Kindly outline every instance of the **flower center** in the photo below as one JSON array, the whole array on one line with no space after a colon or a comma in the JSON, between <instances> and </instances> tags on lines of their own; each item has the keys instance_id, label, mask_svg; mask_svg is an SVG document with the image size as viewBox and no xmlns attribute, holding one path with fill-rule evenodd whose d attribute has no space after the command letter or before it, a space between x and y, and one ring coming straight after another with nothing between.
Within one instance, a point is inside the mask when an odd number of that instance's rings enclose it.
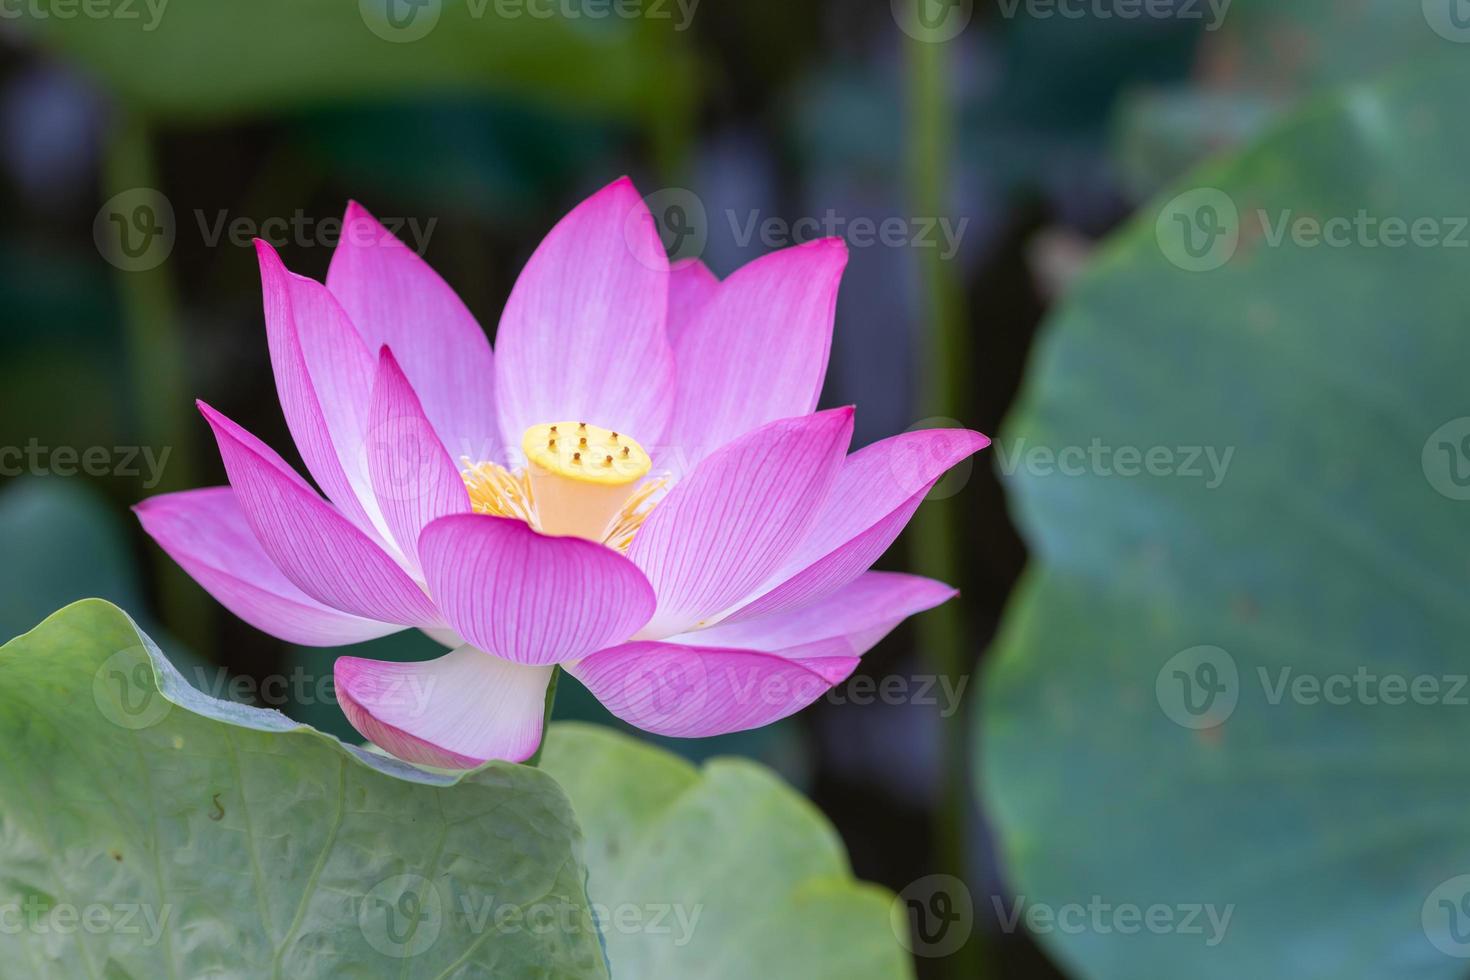
<instances>
[{"instance_id":1,"label":"flower center","mask_svg":"<svg viewBox=\"0 0 1470 980\"><path fill-rule=\"evenodd\" d=\"M493 463L464 461L463 474L475 512L521 519L546 534L584 537L624 551L647 515L650 498L665 484L663 479L642 482L651 469L651 459L641 446L629 436L584 422L563 422L534 425L523 435L522 448L529 465L513 473Z\"/></svg>"}]
</instances>

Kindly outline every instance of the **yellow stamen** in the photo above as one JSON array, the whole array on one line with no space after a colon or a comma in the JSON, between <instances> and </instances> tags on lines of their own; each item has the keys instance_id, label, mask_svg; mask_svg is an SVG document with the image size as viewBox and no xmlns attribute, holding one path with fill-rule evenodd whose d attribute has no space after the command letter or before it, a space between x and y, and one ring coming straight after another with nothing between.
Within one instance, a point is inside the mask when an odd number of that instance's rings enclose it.
<instances>
[{"instance_id":1,"label":"yellow stamen","mask_svg":"<svg viewBox=\"0 0 1470 980\"><path fill-rule=\"evenodd\" d=\"M528 458L528 467L512 472L494 463L462 460L462 472L474 512L518 519L547 534L580 536L625 552L651 510L657 494L666 486L666 478L646 479L652 461L639 444L625 435L582 422L533 426L524 435L522 448ZM580 448L559 450L558 428L575 427Z\"/></svg>"},{"instance_id":2,"label":"yellow stamen","mask_svg":"<svg viewBox=\"0 0 1470 980\"><path fill-rule=\"evenodd\" d=\"M534 497L528 476L523 470L513 473L492 462L473 463L466 457L461 457L462 474L475 513L520 519L538 530Z\"/></svg>"}]
</instances>

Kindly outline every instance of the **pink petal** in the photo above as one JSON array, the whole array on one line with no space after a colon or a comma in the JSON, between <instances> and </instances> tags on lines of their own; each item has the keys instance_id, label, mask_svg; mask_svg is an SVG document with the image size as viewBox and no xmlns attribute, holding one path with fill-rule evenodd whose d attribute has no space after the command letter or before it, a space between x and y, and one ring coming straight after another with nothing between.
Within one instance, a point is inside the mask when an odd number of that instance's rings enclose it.
<instances>
[{"instance_id":1,"label":"pink petal","mask_svg":"<svg viewBox=\"0 0 1470 980\"><path fill-rule=\"evenodd\" d=\"M451 625L466 641L507 660L526 665L547 665L577 658L608 645L623 642L648 620L655 606L653 590L634 564L606 546L579 538L544 536L518 520L474 514L441 518L426 527L419 543L429 588Z\"/></svg>"},{"instance_id":2,"label":"pink petal","mask_svg":"<svg viewBox=\"0 0 1470 980\"><path fill-rule=\"evenodd\" d=\"M678 388L669 446L677 454L670 465L687 470L713 450L767 422L811 413L817 405L829 357L838 288L848 256L842 239L826 239L772 253L747 264L718 286L686 326L673 332Z\"/></svg>"},{"instance_id":3,"label":"pink petal","mask_svg":"<svg viewBox=\"0 0 1470 980\"><path fill-rule=\"evenodd\" d=\"M840 641L815 644L804 649L801 657L734 649L722 649L643 641L601 651L567 668L617 717L647 731L674 737L703 737L761 727L792 714L816 700L851 674L859 659L846 654L846 644Z\"/></svg>"},{"instance_id":4,"label":"pink petal","mask_svg":"<svg viewBox=\"0 0 1470 980\"><path fill-rule=\"evenodd\" d=\"M678 261L670 266L667 329L671 344L677 345L680 334L690 326L700 309L715 296L720 286L720 281L704 263L695 257Z\"/></svg>"},{"instance_id":5,"label":"pink petal","mask_svg":"<svg viewBox=\"0 0 1470 980\"><path fill-rule=\"evenodd\" d=\"M355 201L347 207L340 242L332 257L326 285L341 302L371 352L385 345L393 349L440 439L453 458L465 455L476 461L500 458L499 430L495 420L495 365L488 337L457 295L421 257L399 241Z\"/></svg>"},{"instance_id":6,"label":"pink petal","mask_svg":"<svg viewBox=\"0 0 1470 980\"><path fill-rule=\"evenodd\" d=\"M366 450L373 491L392 534L415 576L422 577L418 540L423 529L438 517L471 512L470 499L463 479L426 418L418 398L388 347L382 348L372 400Z\"/></svg>"},{"instance_id":7,"label":"pink petal","mask_svg":"<svg viewBox=\"0 0 1470 980\"><path fill-rule=\"evenodd\" d=\"M289 642L312 646L338 646L361 642L399 631L402 627L353 616L321 604L291 583L266 555L254 535L231 487L217 487L156 496L134 507L144 530L215 599L254 627Z\"/></svg>"},{"instance_id":8,"label":"pink petal","mask_svg":"<svg viewBox=\"0 0 1470 980\"><path fill-rule=\"evenodd\" d=\"M748 595L778 569L805 536L826 501L852 433L853 410L845 408L769 424L733 442L706 459L656 506L629 548L629 557L642 569L658 595L658 610L639 638L657 638L684 632Z\"/></svg>"},{"instance_id":9,"label":"pink petal","mask_svg":"<svg viewBox=\"0 0 1470 980\"><path fill-rule=\"evenodd\" d=\"M367 421L374 360L344 311L323 285L289 272L268 242L255 241L260 270L267 335L279 401L294 441L309 471L328 498L357 526L373 537L384 536L386 531L359 454Z\"/></svg>"},{"instance_id":10,"label":"pink petal","mask_svg":"<svg viewBox=\"0 0 1470 980\"><path fill-rule=\"evenodd\" d=\"M251 434L200 401L199 406L214 431L230 483L249 524L265 553L288 579L307 594L332 608L382 622L432 628L445 624L426 595L386 552L322 499L281 458Z\"/></svg>"},{"instance_id":11,"label":"pink petal","mask_svg":"<svg viewBox=\"0 0 1470 980\"><path fill-rule=\"evenodd\" d=\"M552 669L513 664L466 644L435 660L417 663L392 663L345 657L337 659L334 672L339 701L350 723L368 740L405 761L444 768L473 768L493 758L519 763L533 755L541 740L545 694Z\"/></svg>"},{"instance_id":12,"label":"pink petal","mask_svg":"<svg viewBox=\"0 0 1470 980\"><path fill-rule=\"evenodd\" d=\"M539 423L580 420L627 433L649 448L661 443L674 396L673 359L665 333L668 278L667 261L650 214L631 181L624 177L583 202L555 226L527 263L507 303L496 339L500 425L506 444L514 456L526 428Z\"/></svg>"},{"instance_id":13,"label":"pink petal","mask_svg":"<svg viewBox=\"0 0 1470 980\"><path fill-rule=\"evenodd\" d=\"M828 596L866 571L898 536L932 487L950 467L989 445L989 438L969 430L937 429L913 431L875 443L851 455L845 462L813 531L755 594L759 596L721 621L731 623L800 608Z\"/></svg>"},{"instance_id":14,"label":"pink petal","mask_svg":"<svg viewBox=\"0 0 1470 980\"><path fill-rule=\"evenodd\" d=\"M797 610L749 620L720 624L703 630L671 638L670 642L701 646L777 651L829 640L845 640L852 656L861 656L907 617L941 604L958 594L956 590L940 582L918 576L884 572L866 572L821 600Z\"/></svg>"}]
</instances>

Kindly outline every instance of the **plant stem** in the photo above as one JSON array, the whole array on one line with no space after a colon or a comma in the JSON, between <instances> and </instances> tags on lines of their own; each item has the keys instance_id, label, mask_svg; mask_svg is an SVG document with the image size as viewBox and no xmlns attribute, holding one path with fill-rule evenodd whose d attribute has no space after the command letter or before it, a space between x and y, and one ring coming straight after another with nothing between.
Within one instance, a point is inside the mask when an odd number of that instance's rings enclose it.
<instances>
[{"instance_id":1,"label":"plant stem","mask_svg":"<svg viewBox=\"0 0 1470 980\"><path fill-rule=\"evenodd\" d=\"M190 404L186 380L186 363L175 285L170 264L165 261L152 268L117 272L116 277L128 350L132 394L143 443L169 453L167 465L154 494L196 486ZM209 611L198 588L159 548L151 549L163 620L195 653L210 654ZM104 164L105 193L108 197L139 188L159 189L147 121L137 115L124 111L119 117L106 152Z\"/></svg>"},{"instance_id":2,"label":"plant stem","mask_svg":"<svg viewBox=\"0 0 1470 980\"><path fill-rule=\"evenodd\" d=\"M543 752L552 715L555 698L562 668L558 665L553 667L553 672L548 684L545 696L541 742L535 752L525 764L534 767L538 766Z\"/></svg>"},{"instance_id":3,"label":"plant stem","mask_svg":"<svg viewBox=\"0 0 1470 980\"><path fill-rule=\"evenodd\" d=\"M917 215L936 218L944 214L949 178L952 115L948 97L948 43L908 39L907 44L909 79L909 165L910 199ZM970 362L964 292L952 268L936 249L918 249L927 322L924 388L928 393L921 410L930 417L949 417L963 413L964 376ZM941 869L965 881L970 873L968 834L971 808L967 710L962 710L941 722L941 798L933 829L935 859ZM945 582L959 583L961 570L959 547L962 532L958 497L926 501L914 521L909 540L915 564L922 573ZM920 645L931 672L957 681L970 670L962 606L951 602L918 618ZM982 932L978 929L966 946L951 956L945 964L951 977L974 980L992 975Z\"/></svg>"}]
</instances>

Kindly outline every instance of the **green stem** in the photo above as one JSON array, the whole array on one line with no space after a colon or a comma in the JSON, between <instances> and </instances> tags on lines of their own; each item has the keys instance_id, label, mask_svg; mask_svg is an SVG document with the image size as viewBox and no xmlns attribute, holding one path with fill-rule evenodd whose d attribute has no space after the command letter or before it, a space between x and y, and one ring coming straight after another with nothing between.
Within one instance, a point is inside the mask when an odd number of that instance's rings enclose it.
<instances>
[{"instance_id":1,"label":"green stem","mask_svg":"<svg viewBox=\"0 0 1470 980\"><path fill-rule=\"evenodd\" d=\"M948 44L909 39L907 43L909 78L909 173L911 202L919 216L936 218L944 215L949 181L952 113L948 98L949 69ZM929 394L921 411L932 417L952 417L963 413L964 376L970 362L964 292L951 266L933 249L918 249L928 324L924 387ZM968 838L970 794L967 710L961 710L942 722L941 759L941 801L934 824L935 858L941 869L966 881L970 872ZM960 545L962 528L957 497L925 502L914 522L909 539L915 565L924 574L952 584L961 581ZM918 619L921 648L929 671L956 681L970 670L962 606L951 602ZM977 980L993 974L979 929L966 946L947 959L949 976Z\"/></svg>"},{"instance_id":2,"label":"green stem","mask_svg":"<svg viewBox=\"0 0 1470 980\"><path fill-rule=\"evenodd\" d=\"M161 493L197 486L194 464L192 416L176 287L168 260L149 269L119 270L116 277L127 347L132 392L142 443L169 454L158 485L148 492ZM201 592L159 548L151 549L164 623L194 651L208 656L210 643L209 613ZM108 197L140 188L159 189L148 123L136 114L122 112L106 152L104 164L105 193Z\"/></svg>"},{"instance_id":3,"label":"green stem","mask_svg":"<svg viewBox=\"0 0 1470 980\"><path fill-rule=\"evenodd\" d=\"M541 742L535 752L525 764L534 767L538 766L545 746L546 738L551 720L555 698L561 672L561 666L553 666L553 672L548 684L545 696Z\"/></svg>"}]
</instances>

